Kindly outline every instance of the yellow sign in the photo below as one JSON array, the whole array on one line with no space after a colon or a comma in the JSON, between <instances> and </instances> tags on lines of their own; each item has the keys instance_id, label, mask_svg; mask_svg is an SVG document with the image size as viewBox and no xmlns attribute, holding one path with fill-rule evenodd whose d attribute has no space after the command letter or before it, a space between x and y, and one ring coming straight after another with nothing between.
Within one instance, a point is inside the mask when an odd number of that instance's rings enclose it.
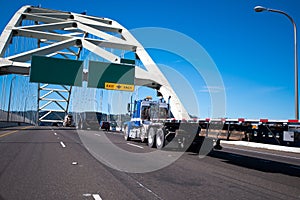
<instances>
[{"instance_id":1,"label":"yellow sign","mask_svg":"<svg viewBox=\"0 0 300 200\"><path fill-rule=\"evenodd\" d=\"M134 85L123 84L113 83L105 82L105 89L112 90L117 90L130 91L134 91Z\"/></svg>"}]
</instances>

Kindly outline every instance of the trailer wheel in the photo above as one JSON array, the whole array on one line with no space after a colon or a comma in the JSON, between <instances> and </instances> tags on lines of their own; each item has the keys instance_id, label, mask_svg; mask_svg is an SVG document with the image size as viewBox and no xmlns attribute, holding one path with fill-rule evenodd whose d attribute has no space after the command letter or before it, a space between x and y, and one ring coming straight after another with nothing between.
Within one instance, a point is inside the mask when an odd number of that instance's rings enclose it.
<instances>
[{"instance_id":1,"label":"trailer wheel","mask_svg":"<svg viewBox=\"0 0 300 200\"><path fill-rule=\"evenodd\" d=\"M128 126L125 126L124 131L124 137L125 141L129 141L132 139L129 137L129 133Z\"/></svg>"},{"instance_id":2,"label":"trailer wheel","mask_svg":"<svg viewBox=\"0 0 300 200\"><path fill-rule=\"evenodd\" d=\"M154 127L150 127L148 133L148 145L149 147L154 148L156 145L156 140L155 142L156 138L156 129Z\"/></svg>"},{"instance_id":3,"label":"trailer wheel","mask_svg":"<svg viewBox=\"0 0 300 200\"><path fill-rule=\"evenodd\" d=\"M86 125L85 127L84 122L80 122L79 128L82 130L86 129Z\"/></svg>"},{"instance_id":4,"label":"trailer wheel","mask_svg":"<svg viewBox=\"0 0 300 200\"><path fill-rule=\"evenodd\" d=\"M156 135L156 145L157 149L162 149L164 147L165 143L165 137L164 132L161 128L157 130Z\"/></svg>"}]
</instances>

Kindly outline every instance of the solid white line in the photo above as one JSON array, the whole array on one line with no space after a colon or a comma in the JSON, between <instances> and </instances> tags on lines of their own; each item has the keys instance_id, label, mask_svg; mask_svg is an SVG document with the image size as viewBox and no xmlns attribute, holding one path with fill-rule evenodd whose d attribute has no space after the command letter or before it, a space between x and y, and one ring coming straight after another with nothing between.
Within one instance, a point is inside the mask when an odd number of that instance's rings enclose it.
<instances>
[{"instance_id":1,"label":"solid white line","mask_svg":"<svg viewBox=\"0 0 300 200\"><path fill-rule=\"evenodd\" d=\"M144 149L144 147L130 143L127 143L128 145L133 146L139 148Z\"/></svg>"},{"instance_id":2,"label":"solid white line","mask_svg":"<svg viewBox=\"0 0 300 200\"><path fill-rule=\"evenodd\" d=\"M102 200L102 199L99 194L92 194L93 198L96 200Z\"/></svg>"},{"instance_id":3,"label":"solid white line","mask_svg":"<svg viewBox=\"0 0 300 200\"><path fill-rule=\"evenodd\" d=\"M300 160L300 158L291 156L287 156L275 154L271 153L263 152L252 150L247 150L238 148L230 147L224 147L228 149L232 149L248 152L252 152L260 154L269 155L279 157L294 159Z\"/></svg>"},{"instance_id":4,"label":"solid white line","mask_svg":"<svg viewBox=\"0 0 300 200\"><path fill-rule=\"evenodd\" d=\"M60 143L63 148L65 148L67 146L61 141Z\"/></svg>"},{"instance_id":5,"label":"solid white line","mask_svg":"<svg viewBox=\"0 0 300 200\"><path fill-rule=\"evenodd\" d=\"M295 153L300 153L300 149L296 147L290 147L278 145L269 144L257 143L253 142L239 141L226 141L222 140L221 143L225 144L229 144L234 145L243 146L255 148L259 148L272 150L279 151Z\"/></svg>"}]
</instances>

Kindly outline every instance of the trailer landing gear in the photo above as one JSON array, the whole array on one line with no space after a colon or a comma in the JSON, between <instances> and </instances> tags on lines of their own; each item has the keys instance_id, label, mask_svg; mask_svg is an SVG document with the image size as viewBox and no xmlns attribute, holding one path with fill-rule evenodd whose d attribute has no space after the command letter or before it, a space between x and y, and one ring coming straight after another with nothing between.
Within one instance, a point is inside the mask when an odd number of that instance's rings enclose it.
<instances>
[{"instance_id":1,"label":"trailer landing gear","mask_svg":"<svg viewBox=\"0 0 300 200\"><path fill-rule=\"evenodd\" d=\"M221 150L222 148L221 144L220 146L220 141L222 140L219 139L218 138L214 147L215 150Z\"/></svg>"}]
</instances>

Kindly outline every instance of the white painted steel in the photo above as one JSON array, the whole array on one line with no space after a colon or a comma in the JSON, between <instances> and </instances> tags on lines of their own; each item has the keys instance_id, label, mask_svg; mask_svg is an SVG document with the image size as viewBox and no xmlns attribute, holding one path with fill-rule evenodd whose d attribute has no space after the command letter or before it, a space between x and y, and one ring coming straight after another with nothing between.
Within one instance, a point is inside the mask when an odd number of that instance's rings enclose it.
<instances>
[{"instance_id":1,"label":"white painted steel","mask_svg":"<svg viewBox=\"0 0 300 200\"><path fill-rule=\"evenodd\" d=\"M3 31L0 38L0 55L1 59L0 66L0 74L8 74L12 73L25 75L29 75L29 68L28 63L30 63L31 56L36 54L50 57L52 56L61 55L65 58L69 58L73 55L78 58L79 55L70 48L86 49L92 52L106 60L113 63L121 63L120 55L116 55L114 51L110 51L105 48L120 50L126 50L134 52L138 57L146 69L144 70L136 66L135 85L141 85L153 88L159 90L166 100L171 96L170 103L174 117L177 119L184 119L189 120L190 118L185 108L166 78L151 58L143 47L133 36L128 30L117 22L111 19L91 16L69 12L58 11L54 10L30 6L24 6L17 11ZM4 58L5 53L14 36L20 36L28 38L36 38L39 44L43 44L43 46L36 45L37 47L24 52L9 56ZM23 25L23 20L32 20L36 25ZM88 34L94 36L94 38L84 37ZM26 63L26 66L22 66L21 63Z\"/></svg>"}]
</instances>

